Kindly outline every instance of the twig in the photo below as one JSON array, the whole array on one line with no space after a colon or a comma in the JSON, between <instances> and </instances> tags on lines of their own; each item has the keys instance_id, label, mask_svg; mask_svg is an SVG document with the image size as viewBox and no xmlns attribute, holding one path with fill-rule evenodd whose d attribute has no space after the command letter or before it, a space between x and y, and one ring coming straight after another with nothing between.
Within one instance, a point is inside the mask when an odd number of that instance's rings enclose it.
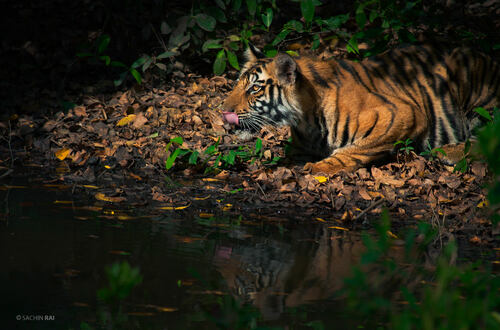
<instances>
[{"instance_id":1,"label":"twig","mask_svg":"<svg viewBox=\"0 0 500 330\"><path fill-rule=\"evenodd\" d=\"M10 120L8 120L9 130L8 135L8 139L2 136L1 137L3 140L7 142L11 158L11 162L10 167L12 170L14 166L14 157L11 144L12 136L11 124ZM8 171L5 173L0 177L2 177L7 175L11 173Z\"/></svg>"},{"instance_id":2,"label":"twig","mask_svg":"<svg viewBox=\"0 0 500 330\"><path fill-rule=\"evenodd\" d=\"M368 212L386 201L384 200L386 199L382 198L377 201L373 203L364 210L354 218L354 221L358 220Z\"/></svg>"},{"instance_id":3,"label":"twig","mask_svg":"<svg viewBox=\"0 0 500 330\"><path fill-rule=\"evenodd\" d=\"M267 195L266 194L263 190L261 186L257 181L256 183L257 185L260 190L265 198L267 198Z\"/></svg>"}]
</instances>

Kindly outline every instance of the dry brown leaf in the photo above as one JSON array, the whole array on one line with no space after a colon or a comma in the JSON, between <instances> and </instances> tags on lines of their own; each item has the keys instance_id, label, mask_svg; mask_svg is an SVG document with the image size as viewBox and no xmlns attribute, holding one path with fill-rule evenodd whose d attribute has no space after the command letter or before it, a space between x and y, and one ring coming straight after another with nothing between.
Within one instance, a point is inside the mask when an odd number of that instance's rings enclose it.
<instances>
[{"instance_id":1,"label":"dry brown leaf","mask_svg":"<svg viewBox=\"0 0 500 330\"><path fill-rule=\"evenodd\" d=\"M372 200L372 197L371 196L366 189L367 188L362 187L358 192L363 199L368 200Z\"/></svg>"},{"instance_id":2,"label":"dry brown leaf","mask_svg":"<svg viewBox=\"0 0 500 330\"><path fill-rule=\"evenodd\" d=\"M142 127L148 120L141 111L135 118L133 121L133 128L138 129Z\"/></svg>"},{"instance_id":3,"label":"dry brown leaf","mask_svg":"<svg viewBox=\"0 0 500 330\"><path fill-rule=\"evenodd\" d=\"M279 191L283 193L284 192L295 192L296 182L290 182L285 184L284 184L280 187Z\"/></svg>"}]
</instances>

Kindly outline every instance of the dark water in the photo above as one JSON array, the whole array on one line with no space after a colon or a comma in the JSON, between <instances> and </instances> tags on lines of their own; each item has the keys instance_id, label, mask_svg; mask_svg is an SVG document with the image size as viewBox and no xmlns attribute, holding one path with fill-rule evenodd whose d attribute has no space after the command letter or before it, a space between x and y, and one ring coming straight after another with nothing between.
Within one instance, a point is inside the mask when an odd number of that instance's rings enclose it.
<instances>
[{"instance_id":1,"label":"dark water","mask_svg":"<svg viewBox=\"0 0 500 330\"><path fill-rule=\"evenodd\" d=\"M99 202L92 198L73 195L70 187L28 184L23 188L0 186L0 256L2 263L0 270L0 327L8 329L21 328L46 329L79 329L82 321L97 328L99 305L96 296L97 289L107 286L105 267L117 261L127 260L131 266L140 268L143 281L123 303L123 313L128 316L127 327L155 329L215 328L225 322L229 324L238 316L258 315L258 324L276 326L292 325L299 328L313 321L338 327L348 321L338 310L339 300L331 299L362 250L358 234L329 229L321 222L314 223L278 218L260 218L250 215L212 219L201 218L196 205L177 211L142 209L118 210L110 203Z\"/></svg>"}]
</instances>

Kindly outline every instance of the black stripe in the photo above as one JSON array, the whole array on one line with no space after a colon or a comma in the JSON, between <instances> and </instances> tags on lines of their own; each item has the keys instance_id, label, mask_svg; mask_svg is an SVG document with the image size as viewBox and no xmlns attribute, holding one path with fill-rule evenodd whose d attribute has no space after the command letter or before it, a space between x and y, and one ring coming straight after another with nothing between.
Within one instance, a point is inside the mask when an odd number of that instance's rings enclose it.
<instances>
[{"instance_id":1,"label":"black stripe","mask_svg":"<svg viewBox=\"0 0 500 330\"><path fill-rule=\"evenodd\" d=\"M322 77L320 75L316 70L313 64L311 63L307 65L313 77L315 83L319 85L324 88L329 88L330 86L328 82Z\"/></svg>"},{"instance_id":2,"label":"black stripe","mask_svg":"<svg viewBox=\"0 0 500 330\"><path fill-rule=\"evenodd\" d=\"M347 116L345 120L344 128L341 142L339 147L343 147L347 144L349 136L349 124L350 118L348 113Z\"/></svg>"},{"instance_id":3,"label":"black stripe","mask_svg":"<svg viewBox=\"0 0 500 330\"><path fill-rule=\"evenodd\" d=\"M365 133L362 138L364 139L365 138L369 136L377 124L378 122L379 116L377 111L376 113L375 112L376 116L374 123Z\"/></svg>"}]
</instances>

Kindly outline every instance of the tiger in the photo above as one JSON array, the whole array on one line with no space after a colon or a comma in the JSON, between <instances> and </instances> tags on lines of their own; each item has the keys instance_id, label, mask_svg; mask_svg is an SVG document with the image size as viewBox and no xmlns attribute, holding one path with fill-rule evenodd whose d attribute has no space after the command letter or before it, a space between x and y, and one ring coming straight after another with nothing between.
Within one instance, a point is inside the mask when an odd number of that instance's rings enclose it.
<instances>
[{"instance_id":1,"label":"tiger","mask_svg":"<svg viewBox=\"0 0 500 330\"><path fill-rule=\"evenodd\" d=\"M465 141L472 137L475 128L482 124L483 118L473 109L480 107L491 109L500 103L500 66L492 57L465 47L449 49L429 44L411 45L393 49L360 61L341 59L322 60L310 55L292 56L283 51L274 57L266 57L261 50L250 43L245 53L246 60L234 87L222 104L222 120L240 136L257 134L263 126L290 126L293 150L310 160L303 168L305 172L334 174L342 170L352 171L383 159L395 152L395 142L410 139L416 152L440 147L443 152L442 160L451 164L463 158Z\"/></svg>"}]
</instances>

